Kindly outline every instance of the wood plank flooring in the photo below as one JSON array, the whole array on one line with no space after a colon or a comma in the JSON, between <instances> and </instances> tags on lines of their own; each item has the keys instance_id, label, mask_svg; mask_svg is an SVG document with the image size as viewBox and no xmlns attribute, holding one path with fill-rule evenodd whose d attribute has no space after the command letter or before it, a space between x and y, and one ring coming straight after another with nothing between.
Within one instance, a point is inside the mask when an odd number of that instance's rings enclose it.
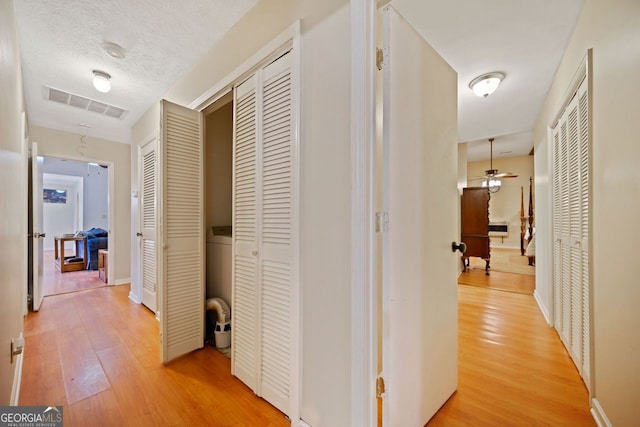
<instances>
[{"instance_id":1,"label":"wood plank flooring","mask_svg":"<svg viewBox=\"0 0 640 427\"><path fill-rule=\"evenodd\" d=\"M467 271L460 274L458 278L458 283L460 284L485 288L531 295L533 295L535 288L535 276L531 275L517 274L506 272L495 271L491 270L490 275L486 275L484 269L467 269Z\"/></svg>"},{"instance_id":2,"label":"wood plank flooring","mask_svg":"<svg viewBox=\"0 0 640 427\"><path fill-rule=\"evenodd\" d=\"M71 293L45 298L40 312L29 314L24 322L26 340L20 405L63 405L65 426L103 425L108 426L259 426L276 427L289 425L283 414L255 395L239 381L230 375L230 360L209 346L179 359L166 366L159 364L158 324L151 311L128 300L129 286L125 285ZM555 332L546 324L532 296L459 285L459 389L430 422L428 426L595 426L589 412L587 391Z\"/></svg>"},{"instance_id":3,"label":"wood plank flooring","mask_svg":"<svg viewBox=\"0 0 640 427\"><path fill-rule=\"evenodd\" d=\"M97 270L84 270L61 273L55 266L54 250L49 251L44 251L43 256L44 265L43 268L43 282L42 284L44 296L56 295L65 293L97 288L107 286L104 282L99 279ZM69 252L64 255L72 255L74 252Z\"/></svg>"},{"instance_id":4,"label":"wood plank flooring","mask_svg":"<svg viewBox=\"0 0 640 427\"><path fill-rule=\"evenodd\" d=\"M258 426L278 427L290 425L283 414L258 397L242 383L230 375L230 360L211 347L204 347L163 367L159 361L159 326L152 312L128 300L129 286L123 285L64 294L45 298L40 311L26 316L24 329L25 345L22 385L19 405L63 405L64 426Z\"/></svg>"},{"instance_id":5,"label":"wood plank flooring","mask_svg":"<svg viewBox=\"0 0 640 427\"><path fill-rule=\"evenodd\" d=\"M561 343L554 329L547 325L532 296L468 286L459 285L459 382L457 391L427 425L432 426L596 426L589 412L588 393L575 367Z\"/></svg>"}]
</instances>

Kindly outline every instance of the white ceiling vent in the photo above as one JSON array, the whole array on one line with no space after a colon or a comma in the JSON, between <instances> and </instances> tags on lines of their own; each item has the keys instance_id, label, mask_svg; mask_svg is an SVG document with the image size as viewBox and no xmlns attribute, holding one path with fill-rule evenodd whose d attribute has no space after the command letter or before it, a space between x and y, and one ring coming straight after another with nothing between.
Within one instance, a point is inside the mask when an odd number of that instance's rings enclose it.
<instances>
[{"instance_id":1,"label":"white ceiling vent","mask_svg":"<svg viewBox=\"0 0 640 427\"><path fill-rule=\"evenodd\" d=\"M43 90L45 99L55 102L68 105L90 111L103 115L119 119L121 119L127 114L127 110L111 105L60 90L45 86L43 86Z\"/></svg>"}]
</instances>

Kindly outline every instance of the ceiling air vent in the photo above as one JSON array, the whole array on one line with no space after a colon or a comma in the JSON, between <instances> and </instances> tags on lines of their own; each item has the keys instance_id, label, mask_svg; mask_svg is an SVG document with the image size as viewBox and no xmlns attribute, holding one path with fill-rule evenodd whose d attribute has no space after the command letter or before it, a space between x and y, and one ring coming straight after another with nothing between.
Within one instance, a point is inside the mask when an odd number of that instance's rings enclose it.
<instances>
[{"instance_id":1,"label":"ceiling air vent","mask_svg":"<svg viewBox=\"0 0 640 427\"><path fill-rule=\"evenodd\" d=\"M126 115L127 110L101 102L53 88L44 86L44 95L47 100L75 107L118 119L122 119Z\"/></svg>"}]
</instances>

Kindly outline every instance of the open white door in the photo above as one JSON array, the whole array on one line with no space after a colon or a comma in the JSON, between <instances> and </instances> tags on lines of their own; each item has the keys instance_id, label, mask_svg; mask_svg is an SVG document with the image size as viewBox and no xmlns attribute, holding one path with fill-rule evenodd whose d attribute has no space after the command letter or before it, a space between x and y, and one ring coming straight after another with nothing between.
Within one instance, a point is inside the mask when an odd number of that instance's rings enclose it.
<instances>
[{"instance_id":1,"label":"open white door","mask_svg":"<svg viewBox=\"0 0 640 427\"><path fill-rule=\"evenodd\" d=\"M386 388L383 398L383 426L423 426L454 392L457 386L457 263L460 255L452 253L451 243L458 238L457 187L457 74L391 6L383 8L384 34L383 98L383 210L388 213L388 228L383 218L382 272L383 372Z\"/></svg>"},{"instance_id":2,"label":"open white door","mask_svg":"<svg viewBox=\"0 0 640 427\"><path fill-rule=\"evenodd\" d=\"M161 136L158 149L158 188L157 199L159 207L157 246L156 244L158 281L160 291L161 347L161 357L163 363L204 346L205 323L204 240L204 194L202 117L200 113L163 100L161 106Z\"/></svg>"},{"instance_id":3,"label":"open white door","mask_svg":"<svg viewBox=\"0 0 640 427\"><path fill-rule=\"evenodd\" d=\"M32 195L32 201L31 205L32 213L32 236L33 244L32 261L33 305L32 307L34 311L38 311L43 299L43 239L46 235L41 232L43 228L43 171L42 173L43 158L38 156L38 147L36 142L33 141L31 151Z\"/></svg>"},{"instance_id":4,"label":"open white door","mask_svg":"<svg viewBox=\"0 0 640 427\"><path fill-rule=\"evenodd\" d=\"M155 313L157 309L156 242L157 210L157 202L156 198L157 190L157 140L155 137L140 149L138 174L140 186L140 204L140 230L138 234L140 241L142 292L142 303Z\"/></svg>"}]
</instances>

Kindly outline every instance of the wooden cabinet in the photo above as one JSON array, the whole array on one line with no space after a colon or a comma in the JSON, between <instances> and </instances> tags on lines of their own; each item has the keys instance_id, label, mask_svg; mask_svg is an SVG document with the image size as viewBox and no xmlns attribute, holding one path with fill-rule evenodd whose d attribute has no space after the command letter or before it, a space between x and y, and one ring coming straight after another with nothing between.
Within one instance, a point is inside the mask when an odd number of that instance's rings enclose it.
<instances>
[{"instance_id":1,"label":"wooden cabinet","mask_svg":"<svg viewBox=\"0 0 640 427\"><path fill-rule=\"evenodd\" d=\"M469 188L464 188L461 203L461 241L465 243L467 247L466 252L462 255L463 271L466 271L469 257L478 257L485 260L485 273L489 275L490 261L489 215L489 206L490 194L487 188L483 187L471 187Z\"/></svg>"},{"instance_id":2,"label":"wooden cabinet","mask_svg":"<svg viewBox=\"0 0 640 427\"><path fill-rule=\"evenodd\" d=\"M103 282L108 283L108 251L101 248L98 252L98 273L99 277Z\"/></svg>"}]
</instances>

